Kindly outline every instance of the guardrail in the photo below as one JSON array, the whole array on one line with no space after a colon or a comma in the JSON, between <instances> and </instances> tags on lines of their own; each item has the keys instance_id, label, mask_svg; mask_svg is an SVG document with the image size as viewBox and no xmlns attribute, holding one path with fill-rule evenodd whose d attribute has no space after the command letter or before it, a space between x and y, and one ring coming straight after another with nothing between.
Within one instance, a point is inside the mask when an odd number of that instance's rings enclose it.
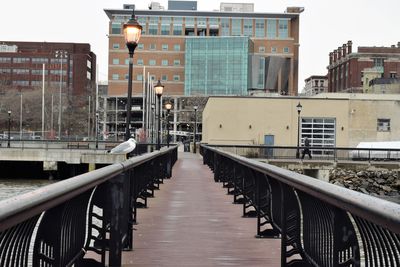
<instances>
[{"instance_id":1,"label":"guardrail","mask_svg":"<svg viewBox=\"0 0 400 267\"><path fill-rule=\"evenodd\" d=\"M109 150L116 146L122 142L110 141L97 141L99 142L91 141L76 141L54 140L11 140L9 148L32 149L82 149L105 150ZM156 143L137 143L135 149L132 154L134 155L138 155L156 150ZM7 140L0 140L0 148L8 148ZM165 144L160 144L163 146L167 146L166 142ZM170 146L175 145L171 143Z\"/></svg>"},{"instance_id":2,"label":"guardrail","mask_svg":"<svg viewBox=\"0 0 400 267\"><path fill-rule=\"evenodd\" d=\"M228 193L233 195L234 203L243 204L243 216L257 217L257 236L262 237L281 237L281 266L400 266L400 205L373 197L270 165L222 151L202 144L201 150L204 162L213 170L215 182L222 182Z\"/></svg>"},{"instance_id":3,"label":"guardrail","mask_svg":"<svg viewBox=\"0 0 400 267\"><path fill-rule=\"evenodd\" d=\"M177 159L177 146L129 159L124 162L111 165L106 167L46 186L31 192L4 200L0 202L0 266L90 266L96 262L100 266L121 266L121 251L125 249L132 250L132 227L137 219L137 208L146 204L147 197L153 196L154 191L163 180L171 177L172 167ZM83 258L88 250L99 255L100 263L92 259Z\"/></svg>"},{"instance_id":4,"label":"guardrail","mask_svg":"<svg viewBox=\"0 0 400 267\"><path fill-rule=\"evenodd\" d=\"M312 155L312 159L321 160L330 160L334 161L343 160L352 160L375 161L383 160L400 161L400 149L361 148L328 147L327 147L309 147ZM289 146L276 146L254 145L207 145L207 146L216 148L242 156L250 158L281 159L296 159L297 147ZM302 153L305 147L299 147L300 157L302 159ZM309 159L308 155L305 155L305 159Z\"/></svg>"}]
</instances>

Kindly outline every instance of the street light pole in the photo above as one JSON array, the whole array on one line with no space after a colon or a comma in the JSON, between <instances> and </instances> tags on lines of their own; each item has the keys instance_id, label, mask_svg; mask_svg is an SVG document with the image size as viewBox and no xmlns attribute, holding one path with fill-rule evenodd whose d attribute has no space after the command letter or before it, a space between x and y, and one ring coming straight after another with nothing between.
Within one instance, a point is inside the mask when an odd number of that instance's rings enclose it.
<instances>
[{"instance_id":1,"label":"street light pole","mask_svg":"<svg viewBox=\"0 0 400 267\"><path fill-rule=\"evenodd\" d=\"M158 99L158 119L157 138L157 145L156 149L159 150L160 150L161 146L160 142L161 136L161 108L162 110L161 101L161 97L163 93L164 86L161 83L159 79L158 81L154 88L155 88L155 92Z\"/></svg>"},{"instance_id":2,"label":"street light pole","mask_svg":"<svg viewBox=\"0 0 400 267\"><path fill-rule=\"evenodd\" d=\"M131 17L128 22L123 25L123 29L126 45L129 51L129 62L128 83L127 104L126 125L125 140L128 140L130 137L130 129L131 109L132 87L133 65L133 59L134 51L139 41L141 35L142 27L135 18L134 9L133 8Z\"/></svg>"},{"instance_id":3,"label":"street light pole","mask_svg":"<svg viewBox=\"0 0 400 267\"><path fill-rule=\"evenodd\" d=\"M196 154L197 150L196 152L196 138L197 122L197 112L198 106L194 106L195 116L194 130L193 133L194 131L193 141L194 145L193 152L194 153Z\"/></svg>"},{"instance_id":4,"label":"street light pole","mask_svg":"<svg viewBox=\"0 0 400 267\"><path fill-rule=\"evenodd\" d=\"M99 125L98 127L99 121L99 112L96 112L96 122L95 133L96 131L95 135L96 139L94 140L96 140L95 144L95 148L98 149L98 139Z\"/></svg>"},{"instance_id":5,"label":"street light pole","mask_svg":"<svg viewBox=\"0 0 400 267\"><path fill-rule=\"evenodd\" d=\"M8 140L7 147L10 148L10 140L11 136L10 138L11 123L11 110L9 110L8 113Z\"/></svg>"},{"instance_id":6,"label":"street light pole","mask_svg":"<svg viewBox=\"0 0 400 267\"><path fill-rule=\"evenodd\" d=\"M165 105L165 107L167 111L167 119L166 117L167 121L167 147L169 147L170 141L170 126L169 121L170 111L172 107L172 103L171 102L167 102Z\"/></svg>"},{"instance_id":7,"label":"street light pole","mask_svg":"<svg viewBox=\"0 0 400 267\"><path fill-rule=\"evenodd\" d=\"M64 56L66 59L67 55L67 51L60 50L57 50L56 53L56 58L60 58L60 73L59 92L59 105L58 124L58 136L59 140L61 140L61 136L62 112L62 91L63 73L63 60Z\"/></svg>"},{"instance_id":8,"label":"street light pole","mask_svg":"<svg viewBox=\"0 0 400 267\"><path fill-rule=\"evenodd\" d=\"M299 149L300 141L300 115L302 108L302 104L301 106L300 101L297 106L296 106L298 114L298 123L297 127L298 125L297 134L297 143L296 158L300 158L300 153Z\"/></svg>"}]
</instances>

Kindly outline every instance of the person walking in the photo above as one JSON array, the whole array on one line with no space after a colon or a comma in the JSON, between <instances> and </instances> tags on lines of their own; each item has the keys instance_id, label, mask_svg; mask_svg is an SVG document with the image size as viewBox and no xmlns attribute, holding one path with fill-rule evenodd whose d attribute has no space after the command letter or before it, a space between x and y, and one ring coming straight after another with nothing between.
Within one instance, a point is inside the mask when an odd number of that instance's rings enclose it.
<instances>
[{"instance_id":1,"label":"person walking","mask_svg":"<svg viewBox=\"0 0 400 267\"><path fill-rule=\"evenodd\" d=\"M311 160L312 158L312 157L310 149L310 140L306 137L304 141L304 145L305 147L303 151L302 152L302 159L304 159L306 153L308 155Z\"/></svg>"}]
</instances>

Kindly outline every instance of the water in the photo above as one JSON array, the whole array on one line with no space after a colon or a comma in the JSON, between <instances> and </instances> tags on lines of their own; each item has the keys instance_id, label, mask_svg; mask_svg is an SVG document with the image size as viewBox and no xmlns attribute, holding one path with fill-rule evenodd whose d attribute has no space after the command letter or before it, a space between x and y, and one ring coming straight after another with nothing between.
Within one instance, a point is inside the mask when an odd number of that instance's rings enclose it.
<instances>
[{"instance_id":1,"label":"water","mask_svg":"<svg viewBox=\"0 0 400 267\"><path fill-rule=\"evenodd\" d=\"M28 179L0 179L0 201L5 199L31 191L52 183L56 182L58 181L50 180Z\"/></svg>"}]
</instances>

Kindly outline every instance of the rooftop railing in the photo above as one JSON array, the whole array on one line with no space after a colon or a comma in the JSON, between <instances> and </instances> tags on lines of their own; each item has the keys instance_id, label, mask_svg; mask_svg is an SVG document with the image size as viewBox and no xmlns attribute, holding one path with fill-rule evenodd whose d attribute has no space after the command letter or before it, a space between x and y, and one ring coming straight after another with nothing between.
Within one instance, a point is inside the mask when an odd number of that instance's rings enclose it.
<instances>
[{"instance_id":1,"label":"rooftop railing","mask_svg":"<svg viewBox=\"0 0 400 267\"><path fill-rule=\"evenodd\" d=\"M122 163L118 163L80 175L49 185L28 193L0 201L0 266L90 266L96 261L101 266L121 266L121 253L123 249L132 250L132 228L137 219L137 208L147 204L147 198L154 195L154 191L165 178L170 178L172 167L177 159L177 146L131 158ZM87 259L87 251L92 251L95 256Z\"/></svg>"},{"instance_id":2,"label":"rooftop railing","mask_svg":"<svg viewBox=\"0 0 400 267\"><path fill-rule=\"evenodd\" d=\"M222 182L234 199L234 203L243 204L243 217L257 217L257 237L281 238L281 266L400 266L400 205L357 192L306 176L240 156L205 145L201 145L201 151L204 162L213 170L215 182Z\"/></svg>"}]
</instances>

